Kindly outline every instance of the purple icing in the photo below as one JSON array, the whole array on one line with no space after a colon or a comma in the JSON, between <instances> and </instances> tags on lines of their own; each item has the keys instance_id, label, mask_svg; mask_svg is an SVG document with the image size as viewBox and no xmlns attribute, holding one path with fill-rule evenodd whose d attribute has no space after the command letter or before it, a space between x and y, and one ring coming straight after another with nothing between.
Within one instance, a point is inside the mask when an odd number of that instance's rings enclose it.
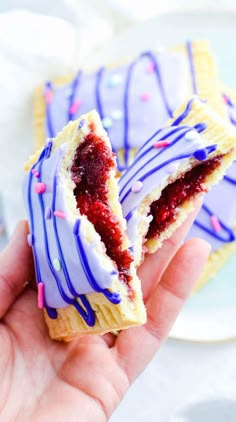
<instances>
[{"instance_id":1,"label":"purple icing","mask_svg":"<svg viewBox=\"0 0 236 422\"><path fill-rule=\"evenodd\" d=\"M119 182L120 190L120 201L122 205L123 213L127 221L128 235L134 247L134 253L136 256L136 241L138 234L138 226L142 218L137 211L142 202L153 190L157 185L165 185L169 177L169 169L170 165L176 164L176 169L185 162L186 164L193 156L197 159L204 160L216 149L216 145L211 145L204 148L200 136L193 137L192 140L187 140L185 136L188 132L200 133L206 129L206 125L202 123L197 124L193 127L181 125L183 120L191 110L192 104L196 99L189 101L184 112L174 121L177 126L172 125L156 132L139 150L132 165L124 172ZM143 189L138 193L132 193L132 186L135 180L140 180L143 184ZM164 148L157 150L153 147L154 143L163 139L168 140L170 144ZM196 144L196 139L200 140Z\"/></svg>"},{"instance_id":2,"label":"purple icing","mask_svg":"<svg viewBox=\"0 0 236 422\"><path fill-rule=\"evenodd\" d=\"M31 232L36 240L33 246L37 282L43 282L45 287L45 301L48 315L56 316L54 308L64 307L69 304L75 307L87 324L92 327L95 323L95 314L85 294L92 292L99 292L115 305L121 301L120 295L109 291L114 274L110 274L115 270L111 261L110 268L105 268L96 249L96 244L101 238L96 239L94 244L89 244L84 235L82 220L77 220L75 224L71 221L64 199L63 182L60 178L59 171L62 158L66 150L65 143L51 155L52 141L50 141L43 150L38 160L31 169L36 169L40 175L39 182L47 181L48 190L43 194L38 196L34 191L35 181L31 171L26 175L24 183L24 194L28 210ZM59 256L61 268L60 274L56 271L53 265L54 256ZM55 209L59 209L66 214L67 218L58 220L54 215ZM50 220L45 219L49 208L52 212Z\"/></svg>"},{"instance_id":3,"label":"purple icing","mask_svg":"<svg viewBox=\"0 0 236 422\"><path fill-rule=\"evenodd\" d=\"M50 137L59 132L69 119L78 117L78 112L71 116L68 111L74 101L81 100L79 114L84 114L94 108L98 110L101 118L110 118L113 122L108 129L113 151L124 148L125 152L124 162L117 161L120 170L127 168L129 161L129 148L136 148L141 146L144 140L149 138L158 127L162 127L168 118L172 115L172 111L181 105L190 95L187 81L191 80L196 92L195 70L192 57L189 53L191 46L189 42L186 46L186 53L165 52L157 54L150 52L145 52L129 64L110 69L103 67L94 73L78 72L72 82L63 86L53 87L53 101L47 107L45 126L46 132ZM139 101L143 91L150 95L149 101ZM120 110L121 118L117 119L111 117L113 110ZM119 75L119 83L112 87L110 81ZM153 63L153 72L147 72L149 62ZM68 89L72 90L70 96L66 95ZM52 89L52 85L47 82L47 88Z\"/></svg>"},{"instance_id":4,"label":"purple icing","mask_svg":"<svg viewBox=\"0 0 236 422\"><path fill-rule=\"evenodd\" d=\"M220 183L212 188L212 190L205 196L203 205L187 237L187 238L200 237L210 243L213 251L217 250L222 247L226 243L236 241L236 234L234 228L236 217L236 162L234 162L228 170L226 174ZM234 104L226 94L222 94L227 107L229 119L234 126L236 125L236 121L234 117L236 112L236 109ZM220 223L221 229L218 233L212 228L211 218L214 214Z\"/></svg>"}]
</instances>

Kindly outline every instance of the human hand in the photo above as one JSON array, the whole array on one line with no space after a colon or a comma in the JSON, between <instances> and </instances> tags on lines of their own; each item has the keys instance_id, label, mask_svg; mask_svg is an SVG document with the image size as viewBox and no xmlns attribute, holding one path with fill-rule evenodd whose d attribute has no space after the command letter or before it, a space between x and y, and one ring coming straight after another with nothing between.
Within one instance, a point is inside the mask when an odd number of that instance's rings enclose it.
<instances>
[{"instance_id":1,"label":"human hand","mask_svg":"<svg viewBox=\"0 0 236 422\"><path fill-rule=\"evenodd\" d=\"M195 210L184 224L163 246L159 251L146 257L138 272L142 282L144 298L147 310L147 323L143 326L131 328L120 332L118 336L107 334L103 336L84 336L67 344L57 342L50 340L42 313L37 307L37 294L35 290L34 269L31 250L26 243L28 227L26 222L20 222L9 244L0 257L0 376L1 384L0 407L0 421L44 421L55 420L59 421L102 422L106 421L120 402L131 384L153 357L166 337L188 295L201 272L209 253L209 245L202 240L193 239L180 246L197 212Z\"/></svg>"}]
</instances>

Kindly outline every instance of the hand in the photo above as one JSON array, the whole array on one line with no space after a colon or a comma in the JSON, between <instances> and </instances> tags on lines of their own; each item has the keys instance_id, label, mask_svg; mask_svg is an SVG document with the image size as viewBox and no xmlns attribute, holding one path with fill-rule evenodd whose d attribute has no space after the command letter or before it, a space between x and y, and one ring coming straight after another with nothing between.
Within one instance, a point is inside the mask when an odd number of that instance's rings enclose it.
<instances>
[{"instance_id":1,"label":"hand","mask_svg":"<svg viewBox=\"0 0 236 422\"><path fill-rule=\"evenodd\" d=\"M0 421L46 421L55 420L59 421L102 422L106 421L120 402L130 385L150 361L166 337L182 306L199 276L209 252L209 245L199 239L190 240L180 247L182 241L197 212L190 216L186 222L163 246L156 254L148 256L138 271L142 282L145 303L147 308L148 320L144 326L131 328L122 332L116 337L110 333L102 336L86 336L67 344L55 342L49 339L42 313L37 307L37 299L34 284L34 272L32 255L26 241L28 227L26 222L20 222L9 244L0 257L0 377L1 383L0 406Z\"/></svg>"}]
</instances>

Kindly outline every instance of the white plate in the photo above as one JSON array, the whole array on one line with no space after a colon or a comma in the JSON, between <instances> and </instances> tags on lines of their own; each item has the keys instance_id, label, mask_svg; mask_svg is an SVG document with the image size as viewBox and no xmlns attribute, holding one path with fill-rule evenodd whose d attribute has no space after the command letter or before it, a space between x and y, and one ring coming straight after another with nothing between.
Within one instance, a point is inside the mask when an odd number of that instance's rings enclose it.
<instances>
[{"instance_id":1,"label":"white plate","mask_svg":"<svg viewBox=\"0 0 236 422\"><path fill-rule=\"evenodd\" d=\"M218 62L221 80L232 88L236 88L236 50L235 46L236 34L236 12L223 12L209 13L201 11L163 15L124 33L87 61L91 64L97 66L105 63L114 62L127 56L131 56L147 49L153 49L163 46L168 46L191 39L209 39ZM228 262L228 263L215 279L197 294L190 298L181 313L171 333L171 337L193 341L222 341L236 337L236 256Z\"/></svg>"}]
</instances>

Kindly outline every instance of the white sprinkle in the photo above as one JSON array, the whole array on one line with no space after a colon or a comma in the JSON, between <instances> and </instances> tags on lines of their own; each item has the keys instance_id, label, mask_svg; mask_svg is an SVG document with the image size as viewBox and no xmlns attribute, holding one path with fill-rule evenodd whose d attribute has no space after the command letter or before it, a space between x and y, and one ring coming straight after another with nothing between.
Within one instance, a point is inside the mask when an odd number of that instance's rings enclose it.
<instances>
[{"instance_id":1,"label":"white sprinkle","mask_svg":"<svg viewBox=\"0 0 236 422\"><path fill-rule=\"evenodd\" d=\"M177 162L172 162L174 163L170 163L166 168L166 172L169 174L175 173L177 170L179 166Z\"/></svg>"},{"instance_id":2,"label":"white sprinkle","mask_svg":"<svg viewBox=\"0 0 236 422\"><path fill-rule=\"evenodd\" d=\"M110 114L112 119L115 120L119 120L123 118L123 114L121 110L117 109L113 109L115 110L112 110Z\"/></svg>"},{"instance_id":3,"label":"white sprinkle","mask_svg":"<svg viewBox=\"0 0 236 422\"><path fill-rule=\"evenodd\" d=\"M185 139L188 141L199 141L201 139L199 134L196 131L192 130L188 132L187 132L185 136Z\"/></svg>"},{"instance_id":4,"label":"white sprinkle","mask_svg":"<svg viewBox=\"0 0 236 422\"><path fill-rule=\"evenodd\" d=\"M143 183L141 181L138 181L134 182L134 183L131 188L131 191L134 193L138 193L142 190L143 186Z\"/></svg>"},{"instance_id":5,"label":"white sprinkle","mask_svg":"<svg viewBox=\"0 0 236 422\"><path fill-rule=\"evenodd\" d=\"M102 119L102 123L104 128L107 129L109 129L111 127L113 123L111 118L110 117L106 117Z\"/></svg>"},{"instance_id":6,"label":"white sprinkle","mask_svg":"<svg viewBox=\"0 0 236 422\"><path fill-rule=\"evenodd\" d=\"M53 265L56 271L59 272L61 269L61 264L58 258L55 258L53 261Z\"/></svg>"}]
</instances>

